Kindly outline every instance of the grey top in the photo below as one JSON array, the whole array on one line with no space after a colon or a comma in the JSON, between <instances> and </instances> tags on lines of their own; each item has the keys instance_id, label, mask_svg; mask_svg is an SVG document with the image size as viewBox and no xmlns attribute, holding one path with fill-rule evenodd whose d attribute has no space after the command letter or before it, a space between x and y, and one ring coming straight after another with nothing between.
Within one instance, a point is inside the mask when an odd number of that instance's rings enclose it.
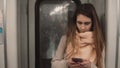
<instances>
[{"instance_id":1,"label":"grey top","mask_svg":"<svg viewBox=\"0 0 120 68\"><path fill-rule=\"evenodd\" d=\"M64 58L66 45L65 44L66 40L66 36L62 36L62 37L58 46L56 53L51 62L52 66L51 64L51 68L68 68L67 62ZM91 63L91 68L97 68L97 66L95 64ZM105 65L103 60L103 65L104 67L102 68L105 68ZM106 53L103 53L103 57L104 59L104 54Z\"/></svg>"}]
</instances>

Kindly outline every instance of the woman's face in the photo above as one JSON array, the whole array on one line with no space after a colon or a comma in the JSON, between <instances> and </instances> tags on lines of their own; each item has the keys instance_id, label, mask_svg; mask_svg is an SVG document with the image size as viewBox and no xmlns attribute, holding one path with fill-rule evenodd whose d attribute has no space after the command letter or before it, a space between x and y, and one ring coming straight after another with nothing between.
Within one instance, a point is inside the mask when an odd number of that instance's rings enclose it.
<instances>
[{"instance_id":1,"label":"woman's face","mask_svg":"<svg viewBox=\"0 0 120 68\"><path fill-rule=\"evenodd\" d=\"M77 19L76 24L79 31L79 32L83 32L90 31L92 24L91 18L88 17L84 15L80 14L77 16Z\"/></svg>"}]
</instances>

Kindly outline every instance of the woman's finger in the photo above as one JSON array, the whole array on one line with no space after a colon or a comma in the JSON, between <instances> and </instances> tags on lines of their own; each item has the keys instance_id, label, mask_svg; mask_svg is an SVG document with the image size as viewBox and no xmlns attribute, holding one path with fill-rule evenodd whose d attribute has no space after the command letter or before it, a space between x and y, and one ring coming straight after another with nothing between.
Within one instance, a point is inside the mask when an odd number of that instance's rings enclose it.
<instances>
[{"instance_id":1,"label":"woman's finger","mask_svg":"<svg viewBox=\"0 0 120 68\"><path fill-rule=\"evenodd\" d=\"M88 60L84 60L81 64L80 62L80 66L84 68L90 68L91 62Z\"/></svg>"}]
</instances>

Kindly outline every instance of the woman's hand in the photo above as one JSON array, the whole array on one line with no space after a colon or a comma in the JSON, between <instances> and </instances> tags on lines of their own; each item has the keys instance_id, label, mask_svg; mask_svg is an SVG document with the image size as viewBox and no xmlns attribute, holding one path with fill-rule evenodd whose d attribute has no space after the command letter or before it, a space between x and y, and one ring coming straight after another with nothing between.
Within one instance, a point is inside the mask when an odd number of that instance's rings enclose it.
<instances>
[{"instance_id":1,"label":"woman's hand","mask_svg":"<svg viewBox=\"0 0 120 68\"><path fill-rule=\"evenodd\" d=\"M91 62L88 60L84 60L81 62L74 62L72 61L68 62L68 66L71 68L91 68Z\"/></svg>"},{"instance_id":2,"label":"woman's hand","mask_svg":"<svg viewBox=\"0 0 120 68\"><path fill-rule=\"evenodd\" d=\"M68 66L71 68L80 68L80 64L72 61L70 61L69 63L68 61Z\"/></svg>"},{"instance_id":3,"label":"woman's hand","mask_svg":"<svg viewBox=\"0 0 120 68\"><path fill-rule=\"evenodd\" d=\"M80 64L80 68L91 68L91 62L89 60L85 60L82 62L78 64Z\"/></svg>"}]
</instances>

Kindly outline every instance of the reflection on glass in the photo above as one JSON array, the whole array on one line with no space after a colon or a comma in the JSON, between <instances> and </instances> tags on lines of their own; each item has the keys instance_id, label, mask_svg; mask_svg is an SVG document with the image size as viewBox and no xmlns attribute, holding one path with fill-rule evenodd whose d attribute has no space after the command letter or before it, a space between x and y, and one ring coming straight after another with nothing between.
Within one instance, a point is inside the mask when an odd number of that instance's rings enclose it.
<instances>
[{"instance_id":1,"label":"reflection on glass","mask_svg":"<svg viewBox=\"0 0 120 68\"><path fill-rule=\"evenodd\" d=\"M50 3L46 2L42 2L42 3L40 7L40 56L43 58L51 58L55 55L54 54L59 42L62 35L65 34L67 21L68 17L68 9L69 3L65 1L66 2L62 2L56 1L58 2L52 1L48 2Z\"/></svg>"}]
</instances>

